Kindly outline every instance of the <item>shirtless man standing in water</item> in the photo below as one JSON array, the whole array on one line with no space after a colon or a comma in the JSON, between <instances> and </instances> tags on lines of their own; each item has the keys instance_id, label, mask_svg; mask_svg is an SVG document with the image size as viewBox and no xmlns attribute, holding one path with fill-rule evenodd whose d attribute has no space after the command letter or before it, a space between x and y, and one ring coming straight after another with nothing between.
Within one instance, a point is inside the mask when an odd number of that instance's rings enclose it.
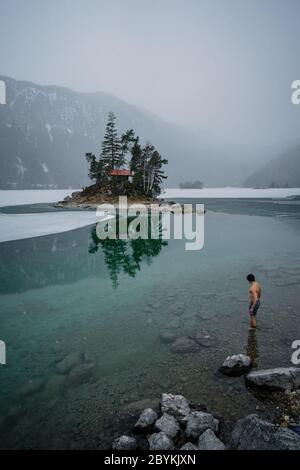
<instances>
[{"instance_id":1,"label":"shirtless man standing in water","mask_svg":"<svg viewBox=\"0 0 300 470\"><path fill-rule=\"evenodd\" d=\"M256 282L255 277L253 274L248 274L247 279L250 284L249 294L250 302L249 308L250 322L250 327L252 328L256 328L256 315L258 310L260 306L261 288L260 283Z\"/></svg>"}]
</instances>

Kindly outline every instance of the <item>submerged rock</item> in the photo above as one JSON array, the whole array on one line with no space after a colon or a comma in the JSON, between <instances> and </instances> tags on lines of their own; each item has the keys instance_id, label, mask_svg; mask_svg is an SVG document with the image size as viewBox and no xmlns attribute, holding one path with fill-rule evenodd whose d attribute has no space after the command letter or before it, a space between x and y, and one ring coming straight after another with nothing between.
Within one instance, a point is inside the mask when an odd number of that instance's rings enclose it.
<instances>
[{"instance_id":1,"label":"submerged rock","mask_svg":"<svg viewBox=\"0 0 300 470\"><path fill-rule=\"evenodd\" d=\"M22 386L19 390L19 395L24 398L40 392L44 386L44 381L41 379L35 379L31 380Z\"/></svg>"},{"instance_id":2,"label":"submerged rock","mask_svg":"<svg viewBox=\"0 0 300 470\"><path fill-rule=\"evenodd\" d=\"M67 378L67 386L70 387L75 387L80 385L86 383L90 382L93 376L94 370L94 364L90 363L85 363L87 364L82 364L77 366L71 370Z\"/></svg>"},{"instance_id":3,"label":"submerged rock","mask_svg":"<svg viewBox=\"0 0 300 470\"><path fill-rule=\"evenodd\" d=\"M160 433L155 433L151 435L148 437L149 447L150 450L172 450L174 449L174 445L171 439L163 432L158 432Z\"/></svg>"},{"instance_id":4,"label":"submerged rock","mask_svg":"<svg viewBox=\"0 0 300 470\"><path fill-rule=\"evenodd\" d=\"M136 450L137 448L137 441L135 438L128 436L124 435L114 440L112 444L112 449L117 450Z\"/></svg>"},{"instance_id":5,"label":"submerged rock","mask_svg":"<svg viewBox=\"0 0 300 470\"><path fill-rule=\"evenodd\" d=\"M214 338L212 338L210 334L206 332L199 332L194 335L189 336L198 344L202 347L204 347L208 348L214 345L215 345L216 341Z\"/></svg>"},{"instance_id":6,"label":"submerged rock","mask_svg":"<svg viewBox=\"0 0 300 470\"><path fill-rule=\"evenodd\" d=\"M136 430L140 430L142 431L146 430L154 424L158 417L157 413L151 408L146 408L141 414L138 420L134 426Z\"/></svg>"},{"instance_id":7,"label":"submerged rock","mask_svg":"<svg viewBox=\"0 0 300 470\"><path fill-rule=\"evenodd\" d=\"M198 442L198 450L225 450L225 446L221 440L217 438L215 434L211 429L207 429L205 432L200 435Z\"/></svg>"},{"instance_id":8,"label":"submerged rock","mask_svg":"<svg viewBox=\"0 0 300 470\"><path fill-rule=\"evenodd\" d=\"M193 353L199 351L200 347L198 343L190 338L186 336L184 336L179 338L174 341L171 347L171 351L175 353L182 353L180 354L189 353Z\"/></svg>"},{"instance_id":9,"label":"submerged rock","mask_svg":"<svg viewBox=\"0 0 300 470\"><path fill-rule=\"evenodd\" d=\"M71 369L77 366L85 361L85 353L75 352L68 355L61 361L56 364L57 371L63 374L67 374Z\"/></svg>"},{"instance_id":10,"label":"submerged rock","mask_svg":"<svg viewBox=\"0 0 300 470\"><path fill-rule=\"evenodd\" d=\"M163 432L168 436L171 438L175 437L178 433L180 429L180 426L175 417L167 413L165 413L156 421L155 426L155 428L159 431Z\"/></svg>"},{"instance_id":11,"label":"submerged rock","mask_svg":"<svg viewBox=\"0 0 300 470\"><path fill-rule=\"evenodd\" d=\"M242 375L247 372L248 372L251 367L252 360L249 356L242 354L238 354L236 355L228 356L223 363L219 370L222 373L229 376L238 376Z\"/></svg>"},{"instance_id":12,"label":"submerged rock","mask_svg":"<svg viewBox=\"0 0 300 470\"><path fill-rule=\"evenodd\" d=\"M300 388L300 368L292 367L283 367L279 368L259 370L250 372L246 377L247 383L260 387L287 390L291 390L295 389Z\"/></svg>"},{"instance_id":13,"label":"submerged rock","mask_svg":"<svg viewBox=\"0 0 300 470\"><path fill-rule=\"evenodd\" d=\"M123 413L126 414L132 415L136 415L140 413L145 409L150 408L154 410L155 412L159 412L160 408L160 403L158 399L154 399L148 398L132 402L126 405L122 408Z\"/></svg>"},{"instance_id":14,"label":"submerged rock","mask_svg":"<svg viewBox=\"0 0 300 470\"><path fill-rule=\"evenodd\" d=\"M159 336L161 341L166 344L172 343L177 339L178 335L170 331L162 331Z\"/></svg>"},{"instance_id":15,"label":"submerged rock","mask_svg":"<svg viewBox=\"0 0 300 470\"><path fill-rule=\"evenodd\" d=\"M210 429L215 432L219 431L218 430L218 425L219 421L213 417L210 413L199 411L194 411L189 415L187 423L186 432L187 437L191 437L196 439L204 432L208 429Z\"/></svg>"},{"instance_id":16,"label":"submerged rock","mask_svg":"<svg viewBox=\"0 0 300 470\"><path fill-rule=\"evenodd\" d=\"M261 419L256 415L248 415L237 422L233 430L231 439L233 447L240 450L300 450L300 437L294 432L286 428L281 428Z\"/></svg>"},{"instance_id":17,"label":"submerged rock","mask_svg":"<svg viewBox=\"0 0 300 470\"><path fill-rule=\"evenodd\" d=\"M176 395L164 393L161 400L161 411L168 414L173 416L179 420L179 421L186 420L190 412L190 408L189 403L185 397L181 395Z\"/></svg>"}]
</instances>

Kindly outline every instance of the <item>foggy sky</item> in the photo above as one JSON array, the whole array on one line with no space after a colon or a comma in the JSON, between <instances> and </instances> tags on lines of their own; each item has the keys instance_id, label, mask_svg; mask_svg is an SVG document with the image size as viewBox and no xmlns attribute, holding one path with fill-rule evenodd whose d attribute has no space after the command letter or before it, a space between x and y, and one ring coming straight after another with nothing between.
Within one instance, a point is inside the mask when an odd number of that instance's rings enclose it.
<instances>
[{"instance_id":1,"label":"foggy sky","mask_svg":"<svg viewBox=\"0 0 300 470\"><path fill-rule=\"evenodd\" d=\"M300 58L298 49L300 44L300 0L74 0L0 0L0 74L44 84L63 85L79 91L103 91L111 93L129 102L143 107L170 121L196 129L206 130L234 142L264 145L300 138L300 107L291 104L291 81L300 78Z\"/></svg>"}]
</instances>

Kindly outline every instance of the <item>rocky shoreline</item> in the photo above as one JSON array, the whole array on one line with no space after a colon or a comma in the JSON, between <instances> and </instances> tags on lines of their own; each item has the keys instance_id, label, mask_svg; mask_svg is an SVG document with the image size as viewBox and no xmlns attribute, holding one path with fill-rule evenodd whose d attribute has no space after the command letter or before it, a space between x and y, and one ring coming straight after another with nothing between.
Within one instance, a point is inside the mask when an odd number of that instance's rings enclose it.
<instances>
[{"instance_id":1,"label":"rocky shoreline","mask_svg":"<svg viewBox=\"0 0 300 470\"><path fill-rule=\"evenodd\" d=\"M59 208L70 209L92 210L97 209L99 205L104 204L110 204L118 207L119 198L108 193L101 193L97 192L91 193L86 193L83 191L76 191L71 194L71 196L67 196L64 200L53 204L53 207ZM171 205L175 202L167 202L162 199L152 198L134 197L130 196L127 199L128 204L142 204L146 205L157 204L161 205L166 204Z\"/></svg>"},{"instance_id":2,"label":"rocky shoreline","mask_svg":"<svg viewBox=\"0 0 300 470\"><path fill-rule=\"evenodd\" d=\"M144 408L140 413L133 427L129 428L128 433L114 439L110 447L114 450L180 450L189 451L212 450L300 450L300 368L291 367L249 371L251 367L251 358L242 354L227 357L220 369L220 373L234 377L245 374L245 385L256 388L256 392L260 389L266 393L276 393L274 404L284 403L286 412L294 413L294 422L289 415L282 415L283 420L274 423L266 420L256 414L250 414L237 421L226 441L222 441L220 437L220 430L223 424L222 419L211 412L205 411L194 406L182 395L174 395L170 393L163 393L157 406ZM288 399L281 402L283 397Z\"/></svg>"}]
</instances>

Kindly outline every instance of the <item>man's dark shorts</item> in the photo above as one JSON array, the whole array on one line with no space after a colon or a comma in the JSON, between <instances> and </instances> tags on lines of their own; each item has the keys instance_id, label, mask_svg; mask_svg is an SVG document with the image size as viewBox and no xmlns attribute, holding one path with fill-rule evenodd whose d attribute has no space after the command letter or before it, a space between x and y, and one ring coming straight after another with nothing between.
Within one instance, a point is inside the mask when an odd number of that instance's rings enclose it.
<instances>
[{"instance_id":1,"label":"man's dark shorts","mask_svg":"<svg viewBox=\"0 0 300 470\"><path fill-rule=\"evenodd\" d=\"M260 306L260 300L257 300L257 301L254 308L253 307L253 311L251 313L250 311L252 308L252 301L249 306L249 311L250 315L256 316L258 310Z\"/></svg>"}]
</instances>

